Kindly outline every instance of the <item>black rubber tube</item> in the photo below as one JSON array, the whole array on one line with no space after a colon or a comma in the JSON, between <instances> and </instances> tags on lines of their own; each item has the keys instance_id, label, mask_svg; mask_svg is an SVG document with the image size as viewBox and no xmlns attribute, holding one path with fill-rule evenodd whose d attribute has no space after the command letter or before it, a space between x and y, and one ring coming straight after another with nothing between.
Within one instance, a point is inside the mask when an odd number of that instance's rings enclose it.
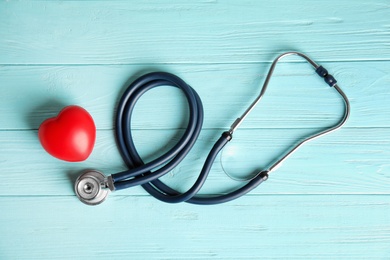
<instances>
[{"instance_id":1,"label":"black rubber tube","mask_svg":"<svg viewBox=\"0 0 390 260\"><path fill-rule=\"evenodd\" d=\"M153 72L145 75L139 78L129 86L123 95L118 105L116 117L116 123L115 127L118 146L123 159L130 170L111 175L116 190L142 185L146 191L159 200L170 203L176 203L185 201L190 203L206 205L223 203L237 198L247 193L256 187L261 183L268 178L267 172L262 172L255 178L244 186L232 192L222 195L202 197L196 195L203 185L210 171L212 165L216 157L221 150L232 137L229 132L224 132L215 144L209 153L199 176L193 185L188 191L181 193L171 188L163 183L158 179L173 169L181 162L191 149L195 143L201 130L203 122L203 108L201 100L195 90L188 85L181 79L173 74L162 72ZM167 152L158 158L145 164L139 155L136 149L132 138L131 129L131 116L137 100L146 92L151 89L162 85L166 85L176 87L182 90L188 102L189 108L189 119L187 127L183 135L177 144Z\"/></svg>"}]
</instances>

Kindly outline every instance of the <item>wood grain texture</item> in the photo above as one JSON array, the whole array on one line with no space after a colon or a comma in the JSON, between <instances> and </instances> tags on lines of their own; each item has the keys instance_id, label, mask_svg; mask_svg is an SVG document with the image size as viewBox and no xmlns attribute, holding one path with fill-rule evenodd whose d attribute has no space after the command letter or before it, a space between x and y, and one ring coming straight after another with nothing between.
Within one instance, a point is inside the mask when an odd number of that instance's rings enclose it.
<instances>
[{"instance_id":1,"label":"wood grain texture","mask_svg":"<svg viewBox=\"0 0 390 260\"><path fill-rule=\"evenodd\" d=\"M140 259L304 259L388 259L390 238L390 209L389 196L382 195L374 196L298 196L247 196L241 200L218 206L198 206L186 204L162 204L149 197L117 196L98 207L87 207L81 204L73 197L0 197L3 212L0 216L0 223L8 223L0 226L0 231L3 237L0 241L0 259L40 259L44 258L77 259L121 259L125 258Z\"/></svg>"},{"instance_id":2,"label":"wood grain texture","mask_svg":"<svg viewBox=\"0 0 390 260\"><path fill-rule=\"evenodd\" d=\"M154 71L167 71L179 75L198 92L203 102L205 113L204 128L228 128L237 117L241 115L258 94L269 68L269 64L220 64L216 65L204 64L202 65L136 65L114 66L6 66L0 67L0 78L3 94L0 98L1 122L0 129L37 129L43 120L58 113L61 108L70 104L77 104L86 108L93 116L99 129L112 129L115 109L117 101L128 85L143 73ZM294 63L288 58L277 67L264 98L242 126L244 128L317 128L326 127L336 123L342 117L344 108L341 98L318 77L310 66L304 63ZM390 121L382 118L390 118L389 88L390 78L390 64L385 62L333 62L322 64L333 73L348 96L352 105L352 115L346 127L389 127ZM134 115L133 129L170 129L180 127L185 128L187 115L186 102L180 90L172 88L158 88L146 93L137 104Z\"/></svg>"},{"instance_id":3,"label":"wood grain texture","mask_svg":"<svg viewBox=\"0 0 390 260\"><path fill-rule=\"evenodd\" d=\"M389 194L390 162L390 129L354 128L347 128L309 143L303 147L270 176L269 180L251 193L255 194ZM0 195L74 195L73 182L83 169L96 168L108 174L126 170L115 144L113 131L98 131L96 146L90 158L82 163L73 163L63 162L51 157L41 147L34 131L2 131L0 137L1 148L0 153L0 165L3 172L13 174L3 174L2 181L7 184L0 191ZM213 169L201 193L212 194L225 192L243 184L232 180L224 174L222 167L233 176L245 178L264 169L277 159L298 140L309 133L313 129L255 129L238 131L231 143L228 144L214 164ZM197 143L186 159L176 168L162 179L181 191L188 189L196 179L209 151L222 130L203 130ZM157 157L177 142L182 132L174 130L135 130L134 135L135 141L141 155L147 161ZM133 188L113 193L112 196L126 194L130 195L147 194L140 188ZM16 190L12 183L19 183Z\"/></svg>"},{"instance_id":4,"label":"wood grain texture","mask_svg":"<svg viewBox=\"0 0 390 260\"><path fill-rule=\"evenodd\" d=\"M0 8L0 235L0 259L287 259L390 259L390 102L390 6L387 0L331 0L323 2L278 0L274 1L239 1L227 0L103 1L0 1ZM73 183L81 170L95 168L109 174L126 169L114 144L113 117L117 101L129 83L146 72L163 71L175 73L196 89L203 100L206 118L200 138L187 158L161 180L183 192L193 183L212 144L250 104L259 91L271 62L281 51L302 51L327 68L337 79L351 101L352 109L351 118L343 129L305 145L270 176L269 180L244 197L226 204L204 207L184 203L171 205L152 199L140 186L112 193L104 204L91 208L79 202L73 191ZM264 168L302 137L336 123L343 114L343 105L339 97L317 77L310 67L297 58L288 58L278 66L265 96L215 162L201 194L222 194L243 184L227 178L222 169L237 177L246 177ZM176 89L163 87L147 93L137 104L132 125L137 148L145 160L151 160L176 143L187 123L186 104L182 94ZM63 162L49 156L39 144L36 131L43 120L56 114L65 106L71 104L82 105L93 115L98 129L96 145L89 159L80 163Z\"/></svg>"},{"instance_id":5,"label":"wood grain texture","mask_svg":"<svg viewBox=\"0 0 390 260\"><path fill-rule=\"evenodd\" d=\"M389 24L390 8L387 0L366 1L332 0L314 4L309 0L302 1L298 3L286 0L269 2L249 1L191 1L175 0L168 3L159 1L134 2L122 1L85 1L78 2L36 1L27 3L21 2L5 1L0 3L0 16L3 20L0 24L0 64L69 64L190 63L220 63L269 61L273 59L275 51L295 49L307 52L320 61L390 60L389 36Z\"/></svg>"}]
</instances>

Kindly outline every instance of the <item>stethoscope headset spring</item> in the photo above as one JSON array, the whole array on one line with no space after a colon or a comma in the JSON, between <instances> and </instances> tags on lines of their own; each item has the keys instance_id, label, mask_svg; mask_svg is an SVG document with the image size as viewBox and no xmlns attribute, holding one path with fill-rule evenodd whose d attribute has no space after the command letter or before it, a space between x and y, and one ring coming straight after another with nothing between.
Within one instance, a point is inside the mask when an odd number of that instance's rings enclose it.
<instances>
[{"instance_id":1,"label":"stethoscope headset spring","mask_svg":"<svg viewBox=\"0 0 390 260\"><path fill-rule=\"evenodd\" d=\"M171 171L185 158L195 143L202 128L203 120L203 106L200 98L194 89L177 76L164 72L155 72L144 75L135 80L125 91L119 102L116 114L115 131L118 147L122 157L129 170L106 176L97 170L88 170L79 176L75 184L75 192L80 200L89 205L97 205L104 201L110 191L120 190L140 185L151 195L157 199L169 203L187 202L194 204L209 205L227 202L238 198L246 194L268 179L269 174L278 167L293 153L305 143L336 130L345 125L350 113L350 105L347 97L337 84L336 80L324 67L320 66L304 54L297 52L286 52L277 57L273 62L269 70L259 95L239 118L235 120L228 131L223 132L210 151L199 175L192 187L182 193L175 190L158 179ZM204 184L214 161L219 153L232 138L233 134L262 98L267 88L276 65L283 58L292 55L298 55L312 65L318 75L331 87L336 90L344 101L345 109L342 119L335 125L303 139L268 168L259 172L244 185L231 192L219 195L204 196L196 195ZM189 106L189 120L184 133L178 142L168 151L158 158L146 163L142 159L137 151L132 137L131 126L132 113L139 98L148 91L158 86L171 86L179 88L184 94Z\"/></svg>"}]
</instances>

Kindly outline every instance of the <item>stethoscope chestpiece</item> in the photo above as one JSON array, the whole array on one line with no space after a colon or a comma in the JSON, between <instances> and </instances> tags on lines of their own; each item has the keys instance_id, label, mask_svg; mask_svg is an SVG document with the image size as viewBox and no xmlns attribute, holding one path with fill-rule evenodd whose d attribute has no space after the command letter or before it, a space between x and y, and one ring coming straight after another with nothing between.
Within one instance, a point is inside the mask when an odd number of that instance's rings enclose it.
<instances>
[{"instance_id":1,"label":"stethoscope chestpiece","mask_svg":"<svg viewBox=\"0 0 390 260\"><path fill-rule=\"evenodd\" d=\"M101 203L105 200L109 193L115 189L112 180L111 176L106 177L103 173L95 170L88 170L82 174L78 177L75 183L75 192L80 201L86 204L91 205L97 205Z\"/></svg>"}]
</instances>

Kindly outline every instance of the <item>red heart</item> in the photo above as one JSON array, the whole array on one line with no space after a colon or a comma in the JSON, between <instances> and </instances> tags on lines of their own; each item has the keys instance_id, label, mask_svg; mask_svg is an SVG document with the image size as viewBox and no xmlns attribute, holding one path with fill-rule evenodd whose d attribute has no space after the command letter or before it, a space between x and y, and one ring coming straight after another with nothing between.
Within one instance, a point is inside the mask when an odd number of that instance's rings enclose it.
<instances>
[{"instance_id":1,"label":"red heart","mask_svg":"<svg viewBox=\"0 0 390 260\"><path fill-rule=\"evenodd\" d=\"M95 142L96 134L96 128L92 117L86 110L78 106L67 106L55 117L47 119L40 125L38 135L43 148L51 155L59 159L71 162L75 162L82 161L88 158L92 151Z\"/></svg>"}]
</instances>

